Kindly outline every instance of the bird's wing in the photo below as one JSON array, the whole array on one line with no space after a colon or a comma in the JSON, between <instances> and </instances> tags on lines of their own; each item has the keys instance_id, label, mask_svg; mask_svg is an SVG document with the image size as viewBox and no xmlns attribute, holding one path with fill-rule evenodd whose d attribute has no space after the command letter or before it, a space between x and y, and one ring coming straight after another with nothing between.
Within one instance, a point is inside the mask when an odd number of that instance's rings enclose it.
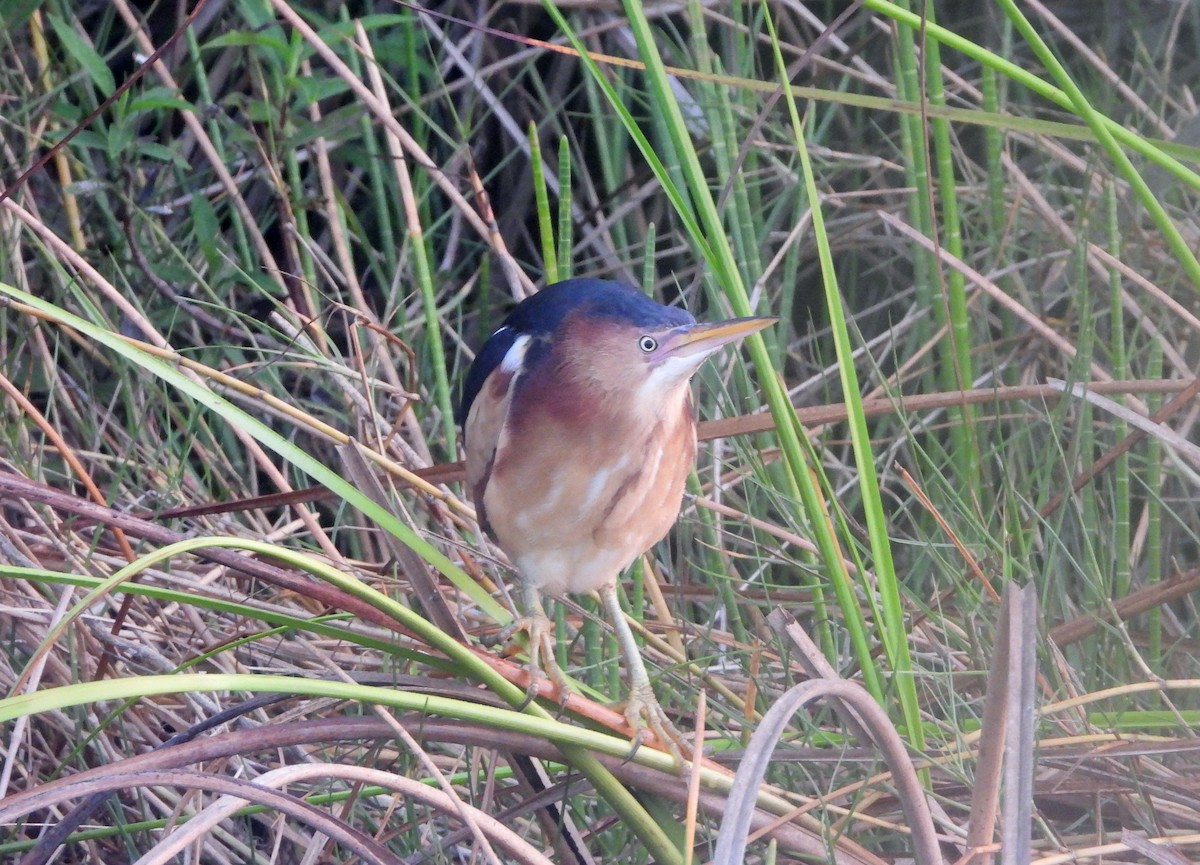
<instances>
[{"instance_id":1,"label":"bird's wing","mask_svg":"<svg viewBox=\"0 0 1200 865\"><path fill-rule=\"evenodd\" d=\"M488 339L480 350L468 371L464 384L462 396L455 419L466 435L467 424L473 405L489 375L503 362L507 354L520 334L513 328L506 325L496 330Z\"/></svg>"},{"instance_id":2,"label":"bird's wing","mask_svg":"<svg viewBox=\"0 0 1200 865\"><path fill-rule=\"evenodd\" d=\"M496 452L504 427L516 382L522 368L522 359L531 338L506 327L493 334L478 355L467 377L460 413L462 420L466 453L467 481L481 526L488 534L492 534L484 506L484 493L493 468Z\"/></svg>"}]
</instances>

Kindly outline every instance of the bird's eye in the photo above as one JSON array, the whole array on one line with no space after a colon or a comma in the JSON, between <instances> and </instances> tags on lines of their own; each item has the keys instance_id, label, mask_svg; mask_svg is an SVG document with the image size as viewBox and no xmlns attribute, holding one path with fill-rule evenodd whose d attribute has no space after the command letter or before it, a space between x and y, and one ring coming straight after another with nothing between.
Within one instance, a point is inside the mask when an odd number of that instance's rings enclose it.
<instances>
[{"instance_id":1,"label":"bird's eye","mask_svg":"<svg viewBox=\"0 0 1200 865\"><path fill-rule=\"evenodd\" d=\"M645 353L652 353L658 346L658 342L652 336L644 335L639 338L639 348Z\"/></svg>"}]
</instances>

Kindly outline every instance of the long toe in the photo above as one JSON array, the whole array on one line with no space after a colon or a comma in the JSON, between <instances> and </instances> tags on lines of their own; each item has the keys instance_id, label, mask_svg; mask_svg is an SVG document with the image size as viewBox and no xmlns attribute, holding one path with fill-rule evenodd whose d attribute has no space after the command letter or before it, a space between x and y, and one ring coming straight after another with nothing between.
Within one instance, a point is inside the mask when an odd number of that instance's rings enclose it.
<instances>
[{"instance_id":1,"label":"long toe","mask_svg":"<svg viewBox=\"0 0 1200 865\"><path fill-rule=\"evenodd\" d=\"M536 622L529 632L530 639L531 671L535 662L534 657L541 655L541 668L557 689L557 700L564 705L572 692L570 682L556 661L557 636L554 623L545 617L541 617L540 623Z\"/></svg>"},{"instance_id":2,"label":"long toe","mask_svg":"<svg viewBox=\"0 0 1200 865\"><path fill-rule=\"evenodd\" d=\"M648 687L634 687L624 708L624 714L634 734L634 753L643 741L644 729L648 728L675 759L680 772L684 772L686 765L685 754L688 759L694 757L691 742L676 728L660 705L652 690Z\"/></svg>"},{"instance_id":3,"label":"long toe","mask_svg":"<svg viewBox=\"0 0 1200 865\"><path fill-rule=\"evenodd\" d=\"M527 667L530 680L527 689L527 703L535 699L539 690L539 681L544 675L556 686L559 703L565 703L572 691L569 681L555 660L556 636L554 623L546 616L533 614L515 619L498 634L494 642L507 642L520 632L526 632L529 639L529 659Z\"/></svg>"}]
</instances>

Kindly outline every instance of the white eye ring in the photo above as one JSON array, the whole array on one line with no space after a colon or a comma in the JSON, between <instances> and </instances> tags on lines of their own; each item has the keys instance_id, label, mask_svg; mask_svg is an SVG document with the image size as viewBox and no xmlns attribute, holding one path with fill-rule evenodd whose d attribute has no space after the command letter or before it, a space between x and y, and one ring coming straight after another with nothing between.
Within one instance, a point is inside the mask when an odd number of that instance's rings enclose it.
<instances>
[{"instance_id":1,"label":"white eye ring","mask_svg":"<svg viewBox=\"0 0 1200 865\"><path fill-rule=\"evenodd\" d=\"M657 349L659 343L652 336L644 335L639 338L638 346L645 353L650 353Z\"/></svg>"}]
</instances>

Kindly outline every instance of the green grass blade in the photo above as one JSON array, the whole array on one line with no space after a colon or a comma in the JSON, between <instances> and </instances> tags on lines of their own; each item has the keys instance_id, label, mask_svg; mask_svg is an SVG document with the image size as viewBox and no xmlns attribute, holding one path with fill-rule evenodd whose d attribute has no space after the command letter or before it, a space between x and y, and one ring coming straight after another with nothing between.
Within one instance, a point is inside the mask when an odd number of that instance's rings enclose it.
<instances>
[{"instance_id":1,"label":"green grass blade","mask_svg":"<svg viewBox=\"0 0 1200 865\"><path fill-rule=\"evenodd\" d=\"M800 115L794 98L786 91L785 96L795 136L795 141L812 210L813 229L817 240L827 311L837 354L842 393L846 404L852 444L871 550L875 585L865 584L860 588L867 593L878 592L882 617L878 623L878 634L891 670L909 735L918 749L923 747L920 709L908 645L908 628L893 560L887 522L875 468L875 461L861 398L848 326L820 205L820 197ZM774 44L777 68L781 78L787 74L773 22L764 4L764 15ZM872 679L865 665L864 683ZM877 691L872 694L882 702L882 693ZM847 617L853 611L842 608Z\"/></svg>"},{"instance_id":2,"label":"green grass blade","mask_svg":"<svg viewBox=\"0 0 1200 865\"><path fill-rule=\"evenodd\" d=\"M545 277L546 283L554 283L560 280L557 257L555 247L548 195L537 126L531 121L528 128L528 138L531 154L530 160L533 168L533 176L532 181L535 199L535 209L538 222Z\"/></svg>"}]
</instances>

